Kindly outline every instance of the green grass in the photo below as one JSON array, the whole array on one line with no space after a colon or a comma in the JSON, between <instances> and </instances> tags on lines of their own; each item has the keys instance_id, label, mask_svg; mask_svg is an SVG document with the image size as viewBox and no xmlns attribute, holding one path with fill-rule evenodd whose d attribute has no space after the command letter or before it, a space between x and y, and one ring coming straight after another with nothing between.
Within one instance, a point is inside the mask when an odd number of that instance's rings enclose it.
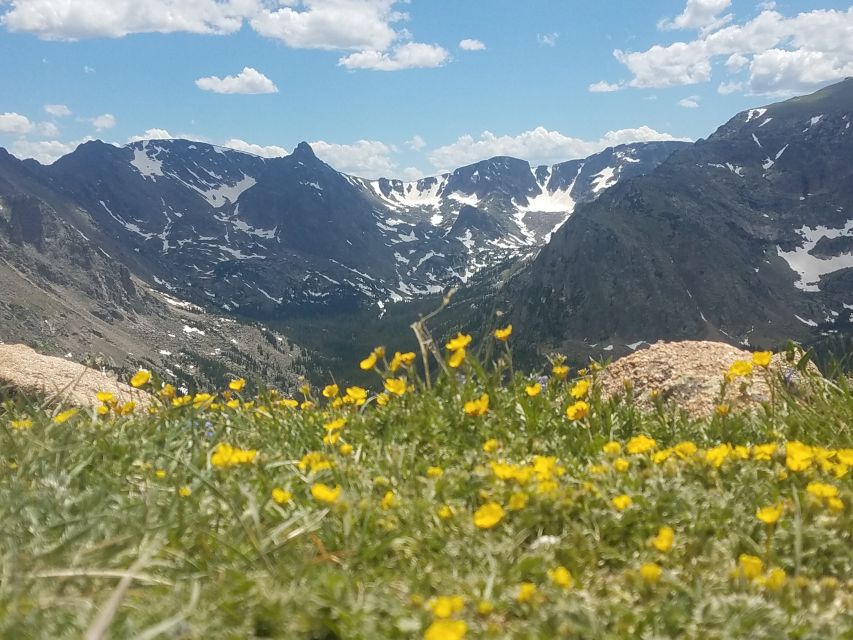
<instances>
[{"instance_id":1,"label":"green grass","mask_svg":"<svg viewBox=\"0 0 853 640\"><path fill-rule=\"evenodd\" d=\"M465 603L451 617L465 623L468 638L850 638L853 633L853 531L851 475L844 464L853 453L853 393L845 381L818 383L798 397L779 391L776 403L750 415L692 420L664 407L645 415L629 403L599 398L594 384L589 418L573 423L565 415L573 382L549 379L538 398L526 395L527 381L501 361L487 371L467 361L456 375L440 377L430 390L413 378L413 390L379 407L373 395L364 406L334 406L313 389L314 409L280 407L280 396L267 394L241 409L164 406L152 414L99 417L82 412L62 424L16 398L0 408L0 634L6 638L224 638L421 638L436 619L432 605L439 596L461 596ZM619 473L602 445L612 440L624 445L640 433L657 441L652 452L622 455L629 469ZM212 464L212 452L222 442L259 452L253 462L222 469ZM804 470L789 470L785 446L792 440L815 446ZM478 529L472 516L483 504L502 504L505 517L491 529ZM299 461L310 451L324 451L334 466L314 474L299 469ZM316 482L342 488L337 504L320 504L310 492ZM815 481L838 488L841 510L806 490ZM339 416L348 420L336 446L323 445L324 425ZM741 553L762 559L760 575L753 580L737 573ZM463 404L484 394L491 396L489 412L477 418L464 415ZM781 520L772 528L755 518L759 506L783 505ZM688 440L698 452L655 462L654 454ZM706 459L706 451L724 442L737 447L718 468ZM673 548L663 553L649 544L664 525L675 531ZM497 479L490 463L504 460L529 482ZM568 569L575 584L566 590L548 577L559 565ZM772 460L754 460L752 446L777 442ZM649 562L662 568L656 583L643 579L639 568ZM292 501L279 505L270 497L276 487L292 492ZM556 456L556 468L540 459L539 474L527 470L536 456ZM610 501L617 495L631 496L632 505L621 512ZM536 585L529 602L517 599L522 582ZM526 494L524 509L509 510L512 494ZM780 586L765 581L774 567L786 573ZM31 419L31 428L13 428L12 420ZM487 454L482 447L491 438L499 447ZM354 448L348 457L337 448L345 442ZM451 518L439 517L441 506L450 506ZM444 473L429 478L433 465Z\"/></svg>"}]
</instances>

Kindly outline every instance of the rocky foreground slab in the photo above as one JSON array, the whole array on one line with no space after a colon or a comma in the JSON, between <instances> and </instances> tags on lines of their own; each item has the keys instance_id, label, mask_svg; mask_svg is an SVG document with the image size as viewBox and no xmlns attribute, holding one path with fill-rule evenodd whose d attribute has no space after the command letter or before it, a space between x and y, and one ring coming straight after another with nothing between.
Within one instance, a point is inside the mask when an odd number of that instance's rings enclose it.
<instances>
[{"instance_id":1,"label":"rocky foreground slab","mask_svg":"<svg viewBox=\"0 0 853 640\"><path fill-rule=\"evenodd\" d=\"M41 355L28 346L17 344L13 345L0 345L0 393L5 389L29 396L44 396L48 402L87 407L95 407L100 404L96 396L101 391L112 393L118 402L135 402L138 408L147 408L152 402L149 395L120 382L109 374L60 358Z\"/></svg>"}]
</instances>

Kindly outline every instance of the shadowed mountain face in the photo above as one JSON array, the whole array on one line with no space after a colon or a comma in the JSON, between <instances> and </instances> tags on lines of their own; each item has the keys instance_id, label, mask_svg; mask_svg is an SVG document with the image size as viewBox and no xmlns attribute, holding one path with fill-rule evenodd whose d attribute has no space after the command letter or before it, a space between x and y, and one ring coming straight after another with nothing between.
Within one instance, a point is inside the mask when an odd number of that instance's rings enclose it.
<instances>
[{"instance_id":1,"label":"shadowed mountain face","mask_svg":"<svg viewBox=\"0 0 853 640\"><path fill-rule=\"evenodd\" d=\"M640 341L704 337L768 347L788 338L804 338L849 328L853 297L853 126L853 79L810 95L738 114L706 140L679 151L646 176L618 184L595 201L580 207L529 267L509 288L513 320L543 348L558 347L580 353L620 353L636 347Z\"/></svg>"}]
</instances>

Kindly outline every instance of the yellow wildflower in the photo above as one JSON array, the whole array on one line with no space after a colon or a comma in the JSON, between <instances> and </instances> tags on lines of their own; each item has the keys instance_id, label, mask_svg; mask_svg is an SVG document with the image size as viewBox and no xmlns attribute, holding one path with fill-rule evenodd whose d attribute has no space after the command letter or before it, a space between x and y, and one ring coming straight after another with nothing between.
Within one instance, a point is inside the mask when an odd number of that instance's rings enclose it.
<instances>
[{"instance_id":1,"label":"yellow wildflower","mask_svg":"<svg viewBox=\"0 0 853 640\"><path fill-rule=\"evenodd\" d=\"M176 388L171 384L167 382L158 393L159 396L164 399L173 399L176 395Z\"/></svg>"},{"instance_id":2,"label":"yellow wildflower","mask_svg":"<svg viewBox=\"0 0 853 640\"><path fill-rule=\"evenodd\" d=\"M583 420L589 413L590 408L587 402L580 400L568 406L566 410L566 415L568 419L574 421Z\"/></svg>"},{"instance_id":3,"label":"yellow wildflower","mask_svg":"<svg viewBox=\"0 0 853 640\"><path fill-rule=\"evenodd\" d=\"M715 408L715 412L717 416L722 417L727 417L730 413L730 405L726 403L719 403Z\"/></svg>"},{"instance_id":4,"label":"yellow wildflower","mask_svg":"<svg viewBox=\"0 0 853 640\"><path fill-rule=\"evenodd\" d=\"M286 398L281 400L276 403L280 406L291 409L295 409L299 406L299 402L294 399Z\"/></svg>"},{"instance_id":5,"label":"yellow wildflower","mask_svg":"<svg viewBox=\"0 0 853 640\"><path fill-rule=\"evenodd\" d=\"M167 475L167 474L166 470L162 469L157 469L155 472L155 477L159 479L164 479Z\"/></svg>"},{"instance_id":6,"label":"yellow wildflower","mask_svg":"<svg viewBox=\"0 0 853 640\"><path fill-rule=\"evenodd\" d=\"M147 370L140 370L130 378L130 382L131 386L135 388L139 388L147 384L151 379L151 372Z\"/></svg>"},{"instance_id":7,"label":"yellow wildflower","mask_svg":"<svg viewBox=\"0 0 853 640\"><path fill-rule=\"evenodd\" d=\"M408 367L416 360L416 354L413 352L402 353L396 352L390 363L389 367L392 372L396 372L400 366Z\"/></svg>"},{"instance_id":8,"label":"yellow wildflower","mask_svg":"<svg viewBox=\"0 0 853 640\"><path fill-rule=\"evenodd\" d=\"M647 453L653 449L656 445L656 441L653 439L645 435L639 435L631 438L626 445L626 450L628 454L634 455Z\"/></svg>"},{"instance_id":9,"label":"yellow wildflower","mask_svg":"<svg viewBox=\"0 0 853 640\"><path fill-rule=\"evenodd\" d=\"M630 496L622 494L611 499L611 504L616 510L623 511L629 508L632 504L632 500Z\"/></svg>"},{"instance_id":10,"label":"yellow wildflower","mask_svg":"<svg viewBox=\"0 0 853 640\"><path fill-rule=\"evenodd\" d=\"M562 365L555 365L552 369L552 374L556 379L560 380L564 380L568 375L570 370L568 366Z\"/></svg>"},{"instance_id":11,"label":"yellow wildflower","mask_svg":"<svg viewBox=\"0 0 853 640\"><path fill-rule=\"evenodd\" d=\"M467 632L467 625L464 621L456 620L439 619L433 622L426 630L424 636L424 640L462 640L465 636Z\"/></svg>"},{"instance_id":12,"label":"yellow wildflower","mask_svg":"<svg viewBox=\"0 0 853 640\"><path fill-rule=\"evenodd\" d=\"M537 382L531 385L526 386L525 389L526 394L530 397L534 397L539 396L542 390L542 385Z\"/></svg>"},{"instance_id":13,"label":"yellow wildflower","mask_svg":"<svg viewBox=\"0 0 853 640\"><path fill-rule=\"evenodd\" d=\"M436 466L432 466L427 469L426 475L430 478L437 478L443 476L443 471L441 467Z\"/></svg>"},{"instance_id":14,"label":"yellow wildflower","mask_svg":"<svg viewBox=\"0 0 853 640\"><path fill-rule=\"evenodd\" d=\"M452 508L448 505L443 505L438 508L437 514L441 519L445 520L449 519L453 516L453 512Z\"/></svg>"},{"instance_id":15,"label":"yellow wildflower","mask_svg":"<svg viewBox=\"0 0 853 640\"><path fill-rule=\"evenodd\" d=\"M826 500L826 505L831 511L840 512L844 510L844 503L841 498L835 497L831 497Z\"/></svg>"},{"instance_id":16,"label":"yellow wildflower","mask_svg":"<svg viewBox=\"0 0 853 640\"><path fill-rule=\"evenodd\" d=\"M668 448L656 452L652 455L652 459L655 464L661 464L667 460L672 456L674 452L674 448Z\"/></svg>"},{"instance_id":17,"label":"yellow wildflower","mask_svg":"<svg viewBox=\"0 0 853 640\"><path fill-rule=\"evenodd\" d=\"M494 605L490 602L486 600L481 600L477 606L477 613L482 616L487 616L491 614L494 609Z\"/></svg>"},{"instance_id":18,"label":"yellow wildflower","mask_svg":"<svg viewBox=\"0 0 853 640\"><path fill-rule=\"evenodd\" d=\"M836 452L836 456L839 462L840 463L846 466L853 466L853 449L841 449Z\"/></svg>"},{"instance_id":19,"label":"yellow wildflower","mask_svg":"<svg viewBox=\"0 0 853 640\"><path fill-rule=\"evenodd\" d=\"M360 365L359 365L362 370L371 370L376 366L377 362L377 357L375 353L372 353L364 359L360 361Z\"/></svg>"},{"instance_id":20,"label":"yellow wildflower","mask_svg":"<svg viewBox=\"0 0 853 640\"><path fill-rule=\"evenodd\" d=\"M458 349L452 352L450 357L448 360L448 365L452 368L456 369L463 363L466 357L466 349Z\"/></svg>"},{"instance_id":21,"label":"yellow wildflower","mask_svg":"<svg viewBox=\"0 0 853 640\"><path fill-rule=\"evenodd\" d=\"M227 443L219 443L214 450L211 456L211 465L222 468L229 468L243 464L250 464L254 462L258 454L258 450L246 450L234 447Z\"/></svg>"},{"instance_id":22,"label":"yellow wildflower","mask_svg":"<svg viewBox=\"0 0 853 640\"><path fill-rule=\"evenodd\" d=\"M100 416L104 416L108 414L110 410L108 406L104 405L100 405L102 406L97 407L97 414Z\"/></svg>"},{"instance_id":23,"label":"yellow wildflower","mask_svg":"<svg viewBox=\"0 0 853 640\"><path fill-rule=\"evenodd\" d=\"M758 509L756 513L757 519L769 526L775 525L781 517L783 512L783 507L780 503L776 505L765 506Z\"/></svg>"},{"instance_id":24,"label":"yellow wildflower","mask_svg":"<svg viewBox=\"0 0 853 640\"><path fill-rule=\"evenodd\" d=\"M527 494L523 492L514 492L510 497L508 504L508 509L511 511L518 511L523 509L527 506L529 498Z\"/></svg>"},{"instance_id":25,"label":"yellow wildflower","mask_svg":"<svg viewBox=\"0 0 853 640\"><path fill-rule=\"evenodd\" d=\"M705 459L709 464L715 468L720 468L722 465L732 452L732 448L730 444L727 443L723 443L708 450L705 455Z\"/></svg>"},{"instance_id":26,"label":"yellow wildflower","mask_svg":"<svg viewBox=\"0 0 853 640\"><path fill-rule=\"evenodd\" d=\"M214 399L212 395L208 393L198 393L193 397L192 401L194 408L199 409L207 408L212 403Z\"/></svg>"},{"instance_id":27,"label":"yellow wildflower","mask_svg":"<svg viewBox=\"0 0 853 640\"><path fill-rule=\"evenodd\" d=\"M367 395L367 391L360 387L355 386L346 388L345 402L359 406L363 405L366 401Z\"/></svg>"},{"instance_id":28,"label":"yellow wildflower","mask_svg":"<svg viewBox=\"0 0 853 640\"><path fill-rule=\"evenodd\" d=\"M287 503L291 501L293 496L291 492L279 487L277 487L272 490L271 495L272 498L277 504L282 505Z\"/></svg>"},{"instance_id":29,"label":"yellow wildflower","mask_svg":"<svg viewBox=\"0 0 853 640\"><path fill-rule=\"evenodd\" d=\"M759 352L752 353L752 365L759 366L765 368L769 366L772 360L773 353L770 351L763 351Z\"/></svg>"},{"instance_id":30,"label":"yellow wildflower","mask_svg":"<svg viewBox=\"0 0 853 640\"><path fill-rule=\"evenodd\" d=\"M183 487L179 488L178 493L181 497L187 497L191 495L192 491L190 487L188 486L181 486Z\"/></svg>"},{"instance_id":31,"label":"yellow wildflower","mask_svg":"<svg viewBox=\"0 0 853 640\"><path fill-rule=\"evenodd\" d=\"M381 500L380 505L383 510L388 510L398 505L398 501L393 491L387 491Z\"/></svg>"},{"instance_id":32,"label":"yellow wildflower","mask_svg":"<svg viewBox=\"0 0 853 640\"><path fill-rule=\"evenodd\" d=\"M549 578L554 584L563 589L570 589L573 585L574 581L569 570L563 566L559 566L548 570L547 574Z\"/></svg>"},{"instance_id":33,"label":"yellow wildflower","mask_svg":"<svg viewBox=\"0 0 853 640\"><path fill-rule=\"evenodd\" d=\"M590 386L589 380L582 379L577 381L571 389L570 394L574 399L579 400L585 398L588 394Z\"/></svg>"},{"instance_id":34,"label":"yellow wildflower","mask_svg":"<svg viewBox=\"0 0 853 640\"><path fill-rule=\"evenodd\" d=\"M483 505L475 512L473 517L474 523L478 528L485 529L489 529L497 525L504 517L505 513L503 508L499 503L491 502Z\"/></svg>"},{"instance_id":35,"label":"yellow wildflower","mask_svg":"<svg viewBox=\"0 0 853 640\"><path fill-rule=\"evenodd\" d=\"M229 381L229 389L236 392L240 392L243 391L246 385L246 380L242 378L237 379Z\"/></svg>"},{"instance_id":36,"label":"yellow wildflower","mask_svg":"<svg viewBox=\"0 0 853 640\"><path fill-rule=\"evenodd\" d=\"M72 408L62 412L53 417L53 422L56 424L63 424L71 419L76 416L79 411L80 410Z\"/></svg>"},{"instance_id":37,"label":"yellow wildflower","mask_svg":"<svg viewBox=\"0 0 853 640\"><path fill-rule=\"evenodd\" d=\"M516 598L519 603L528 603L534 600L537 594L537 588L535 584L530 582L522 582L518 587Z\"/></svg>"},{"instance_id":38,"label":"yellow wildflower","mask_svg":"<svg viewBox=\"0 0 853 640\"><path fill-rule=\"evenodd\" d=\"M659 529L658 533L651 541L651 545L660 552L665 553L671 550L674 542L674 530L668 526L664 526Z\"/></svg>"},{"instance_id":39,"label":"yellow wildflower","mask_svg":"<svg viewBox=\"0 0 853 640\"><path fill-rule=\"evenodd\" d=\"M233 399L227 402L226 403L226 407L230 409L235 410L240 408L242 403L239 399Z\"/></svg>"},{"instance_id":40,"label":"yellow wildflower","mask_svg":"<svg viewBox=\"0 0 853 640\"><path fill-rule=\"evenodd\" d=\"M339 448L339 452L341 455L346 457L351 455L353 452L353 446L347 443L343 443Z\"/></svg>"},{"instance_id":41,"label":"yellow wildflower","mask_svg":"<svg viewBox=\"0 0 853 640\"><path fill-rule=\"evenodd\" d=\"M339 395L339 388L337 384L331 384L324 387L322 391L322 395L327 398L331 399Z\"/></svg>"},{"instance_id":42,"label":"yellow wildflower","mask_svg":"<svg viewBox=\"0 0 853 640\"><path fill-rule=\"evenodd\" d=\"M116 399L113 393L103 391L99 391L96 395L97 400L102 403L107 404L113 403Z\"/></svg>"},{"instance_id":43,"label":"yellow wildflower","mask_svg":"<svg viewBox=\"0 0 853 640\"><path fill-rule=\"evenodd\" d=\"M789 470L798 472L807 470L811 465L814 457L814 453L811 447L800 442L796 441L791 441L786 444L786 465Z\"/></svg>"},{"instance_id":44,"label":"yellow wildflower","mask_svg":"<svg viewBox=\"0 0 853 640\"><path fill-rule=\"evenodd\" d=\"M120 416L126 415L130 415L134 411L136 407L136 403L132 401L128 401L119 406L116 406L115 409L116 414Z\"/></svg>"},{"instance_id":45,"label":"yellow wildflower","mask_svg":"<svg viewBox=\"0 0 853 640\"><path fill-rule=\"evenodd\" d=\"M622 449L621 444L615 441L611 441L602 446L602 451L606 454L611 456L615 456L620 454Z\"/></svg>"},{"instance_id":46,"label":"yellow wildflower","mask_svg":"<svg viewBox=\"0 0 853 640\"><path fill-rule=\"evenodd\" d=\"M317 483L311 486L311 493L316 501L326 504L333 504L337 502L342 491L342 487L338 485L333 488L323 483Z\"/></svg>"},{"instance_id":47,"label":"yellow wildflower","mask_svg":"<svg viewBox=\"0 0 853 640\"><path fill-rule=\"evenodd\" d=\"M770 591L777 591L783 588L787 580L786 572L782 569L777 567L772 569L762 581L763 586Z\"/></svg>"},{"instance_id":48,"label":"yellow wildflower","mask_svg":"<svg viewBox=\"0 0 853 640\"><path fill-rule=\"evenodd\" d=\"M376 404L381 407L385 406L389 403L390 399L387 393L382 393L384 394L379 394L376 398Z\"/></svg>"},{"instance_id":49,"label":"yellow wildflower","mask_svg":"<svg viewBox=\"0 0 853 640\"><path fill-rule=\"evenodd\" d=\"M618 458L614 461L613 466L616 471L620 473L625 473L630 467L630 463L627 459L623 458Z\"/></svg>"},{"instance_id":50,"label":"yellow wildflower","mask_svg":"<svg viewBox=\"0 0 853 640\"><path fill-rule=\"evenodd\" d=\"M446 349L450 351L457 351L465 348L471 343L472 339L470 335L466 335L459 332L456 337L450 340L446 345Z\"/></svg>"},{"instance_id":51,"label":"yellow wildflower","mask_svg":"<svg viewBox=\"0 0 853 640\"><path fill-rule=\"evenodd\" d=\"M726 380L732 381L737 378L751 375L753 371L753 365L751 362L743 360L736 360L730 367L726 375Z\"/></svg>"},{"instance_id":52,"label":"yellow wildflower","mask_svg":"<svg viewBox=\"0 0 853 640\"><path fill-rule=\"evenodd\" d=\"M738 562L741 574L748 579L752 580L755 579L761 575L763 568L763 561L759 558L755 556L746 554L741 554L738 559Z\"/></svg>"},{"instance_id":53,"label":"yellow wildflower","mask_svg":"<svg viewBox=\"0 0 853 640\"><path fill-rule=\"evenodd\" d=\"M809 483L806 488L808 493L818 498L832 498L838 496L838 488L828 483L814 481Z\"/></svg>"},{"instance_id":54,"label":"yellow wildflower","mask_svg":"<svg viewBox=\"0 0 853 640\"><path fill-rule=\"evenodd\" d=\"M494 332L494 337L499 341L506 342L512 333L512 326L511 324L506 327L501 329L496 329Z\"/></svg>"},{"instance_id":55,"label":"yellow wildflower","mask_svg":"<svg viewBox=\"0 0 853 640\"><path fill-rule=\"evenodd\" d=\"M496 451L500 448L500 443L496 438L491 438L486 440L482 447L483 451L486 453L492 453Z\"/></svg>"},{"instance_id":56,"label":"yellow wildflower","mask_svg":"<svg viewBox=\"0 0 853 640\"><path fill-rule=\"evenodd\" d=\"M465 600L463 596L457 595L452 596L439 596L434 598L429 601L428 606L434 617L441 619L446 619L463 611L465 604Z\"/></svg>"},{"instance_id":57,"label":"yellow wildflower","mask_svg":"<svg viewBox=\"0 0 853 640\"><path fill-rule=\"evenodd\" d=\"M298 464L298 467L301 472L309 471L313 474L325 470L331 469L333 465L332 461L321 452L310 452L305 454Z\"/></svg>"},{"instance_id":58,"label":"yellow wildflower","mask_svg":"<svg viewBox=\"0 0 853 640\"><path fill-rule=\"evenodd\" d=\"M489 404L490 400L489 395L484 393L479 399L472 401L466 402L463 408L465 414L472 417L477 417L485 415L489 409Z\"/></svg>"},{"instance_id":59,"label":"yellow wildflower","mask_svg":"<svg viewBox=\"0 0 853 640\"><path fill-rule=\"evenodd\" d=\"M675 445L673 449L675 453L678 457L682 459L686 459L696 454L698 448L693 442L689 441L684 441Z\"/></svg>"},{"instance_id":60,"label":"yellow wildflower","mask_svg":"<svg viewBox=\"0 0 853 640\"><path fill-rule=\"evenodd\" d=\"M406 378L399 377L401 378L389 378L384 381L384 388L390 393L397 395L405 395L407 388Z\"/></svg>"},{"instance_id":61,"label":"yellow wildflower","mask_svg":"<svg viewBox=\"0 0 853 640\"><path fill-rule=\"evenodd\" d=\"M776 443L766 443L768 444L756 445L753 446L751 452L753 459L761 461L770 461L775 453L777 448Z\"/></svg>"},{"instance_id":62,"label":"yellow wildflower","mask_svg":"<svg viewBox=\"0 0 853 640\"><path fill-rule=\"evenodd\" d=\"M648 562L650 563L645 563L641 566L639 571L640 575L644 581L650 584L654 584L658 582L662 573L661 567L655 563Z\"/></svg>"}]
</instances>

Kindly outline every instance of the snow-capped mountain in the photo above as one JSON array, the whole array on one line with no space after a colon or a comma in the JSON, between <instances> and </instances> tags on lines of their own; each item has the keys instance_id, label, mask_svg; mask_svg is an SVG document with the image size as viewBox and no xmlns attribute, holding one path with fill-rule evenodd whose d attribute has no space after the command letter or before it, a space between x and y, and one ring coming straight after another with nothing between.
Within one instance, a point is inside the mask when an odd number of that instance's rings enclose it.
<instances>
[{"instance_id":1,"label":"snow-capped mountain","mask_svg":"<svg viewBox=\"0 0 853 640\"><path fill-rule=\"evenodd\" d=\"M124 260L131 269L159 289L192 302L243 315L268 317L291 305L322 305L341 308L369 305L381 310L385 305L435 293L465 282L484 268L534 255L572 212L576 203L590 200L621 180L649 171L685 143L660 142L620 146L588 158L547 167L533 167L521 160L501 156L418 182L364 179L342 174L319 160L305 142L284 158L266 159L202 143L182 140L150 140L121 147L91 141L48 167L31 167L85 212L104 236L103 250Z\"/></svg>"},{"instance_id":2,"label":"snow-capped mountain","mask_svg":"<svg viewBox=\"0 0 853 640\"><path fill-rule=\"evenodd\" d=\"M618 185L577 210L513 286L514 320L528 334L542 336L544 344L576 351L603 350L615 355L640 341L704 337L760 346L778 346L779 341L851 330L853 302L853 78L812 94L740 113L706 139L676 153L646 176Z\"/></svg>"}]
</instances>

